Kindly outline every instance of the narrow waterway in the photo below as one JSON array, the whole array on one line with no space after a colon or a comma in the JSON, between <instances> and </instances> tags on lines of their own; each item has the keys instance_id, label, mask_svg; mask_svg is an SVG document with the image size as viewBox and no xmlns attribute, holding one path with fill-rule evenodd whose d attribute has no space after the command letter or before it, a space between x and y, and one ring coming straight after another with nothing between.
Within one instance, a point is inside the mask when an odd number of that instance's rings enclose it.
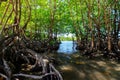
<instances>
[{"instance_id":1,"label":"narrow waterway","mask_svg":"<svg viewBox=\"0 0 120 80\"><path fill-rule=\"evenodd\" d=\"M55 58L58 61L56 67L60 72L62 75L64 80L120 80L120 64L118 62L112 61L105 59L100 59L102 58L98 59L99 58L95 59L89 59L80 55L80 51L79 53L76 49L75 51L75 45L76 47L75 43L74 46L72 41L63 41L61 44L57 54L51 54L51 56Z\"/></svg>"},{"instance_id":2,"label":"narrow waterway","mask_svg":"<svg viewBox=\"0 0 120 80\"><path fill-rule=\"evenodd\" d=\"M73 54L71 53L74 53L78 51L75 49L76 45L75 42L71 41L62 41L60 45L60 49L59 47L58 53Z\"/></svg>"}]
</instances>

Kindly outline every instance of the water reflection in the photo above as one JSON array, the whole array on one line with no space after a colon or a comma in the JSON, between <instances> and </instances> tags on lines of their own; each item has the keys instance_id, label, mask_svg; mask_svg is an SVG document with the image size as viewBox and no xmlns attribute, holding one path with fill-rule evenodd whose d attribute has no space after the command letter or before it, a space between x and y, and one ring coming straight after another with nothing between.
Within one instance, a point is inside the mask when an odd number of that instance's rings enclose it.
<instances>
[{"instance_id":1,"label":"water reflection","mask_svg":"<svg viewBox=\"0 0 120 80\"><path fill-rule=\"evenodd\" d=\"M62 53L71 54L77 52L76 48L75 50L76 44L72 41L62 41L60 45L60 47L58 51L58 53Z\"/></svg>"}]
</instances>

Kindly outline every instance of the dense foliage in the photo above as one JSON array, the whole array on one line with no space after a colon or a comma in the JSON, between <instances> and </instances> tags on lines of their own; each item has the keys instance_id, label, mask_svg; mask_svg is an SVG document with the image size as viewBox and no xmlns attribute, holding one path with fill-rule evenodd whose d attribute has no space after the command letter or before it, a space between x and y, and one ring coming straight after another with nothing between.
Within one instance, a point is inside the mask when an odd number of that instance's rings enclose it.
<instances>
[{"instance_id":1,"label":"dense foliage","mask_svg":"<svg viewBox=\"0 0 120 80\"><path fill-rule=\"evenodd\" d=\"M120 1L118 0L0 0L0 72L0 79L2 80L19 79L23 80L25 78L20 78L23 77L35 79L41 79L48 80L50 77L50 80L63 80L60 74L50 63L55 62L55 59L50 59L46 56L42 55L37 56L37 53L41 53L48 52L48 53L54 50L58 50L60 42L58 39L59 35L61 39L66 39L60 36L62 34L70 34L68 33L75 35L76 39L77 46L76 49L81 50L81 54L86 56L90 58L97 57L106 57L111 59L120 60L120 5ZM67 40L75 39L66 37ZM19 72L26 73L28 74L22 74ZM35 73L36 75L35 74L34 76L34 71L39 73Z\"/></svg>"}]
</instances>

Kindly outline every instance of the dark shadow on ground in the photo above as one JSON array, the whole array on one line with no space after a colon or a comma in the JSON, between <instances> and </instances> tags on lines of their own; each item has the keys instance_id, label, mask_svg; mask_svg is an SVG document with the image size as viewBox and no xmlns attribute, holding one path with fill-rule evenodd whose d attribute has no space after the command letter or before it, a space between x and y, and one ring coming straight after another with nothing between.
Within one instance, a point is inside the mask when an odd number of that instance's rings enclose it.
<instances>
[{"instance_id":1,"label":"dark shadow on ground","mask_svg":"<svg viewBox=\"0 0 120 80\"><path fill-rule=\"evenodd\" d=\"M70 55L64 54L55 54L54 57L58 60L59 64L58 68L62 75L64 79L65 80L120 80L120 64L115 61L105 59L99 58L101 59L88 59L85 57L83 57L78 54L70 54L72 55L68 54Z\"/></svg>"}]
</instances>

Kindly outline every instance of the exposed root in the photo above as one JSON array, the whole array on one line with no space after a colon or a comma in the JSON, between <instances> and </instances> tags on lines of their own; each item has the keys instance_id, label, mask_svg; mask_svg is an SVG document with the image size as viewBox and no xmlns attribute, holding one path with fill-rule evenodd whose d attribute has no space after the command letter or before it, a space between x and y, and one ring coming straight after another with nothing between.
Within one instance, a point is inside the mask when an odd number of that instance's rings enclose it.
<instances>
[{"instance_id":1,"label":"exposed root","mask_svg":"<svg viewBox=\"0 0 120 80\"><path fill-rule=\"evenodd\" d=\"M0 42L1 46L0 47L0 75L3 79L8 80L12 80L10 79L15 80L15 79L22 80L27 80L27 78L34 79L38 79L42 80L40 79L49 80L63 80L61 75L60 74L50 62L48 58L48 57L40 55L40 53L35 52L35 51L28 47L27 46L28 44L35 45L30 43L28 43L32 41L26 39L22 37L18 37L17 35L12 35L10 36L9 36L5 38L3 38ZM33 46L35 47L37 46Z\"/></svg>"}]
</instances>

